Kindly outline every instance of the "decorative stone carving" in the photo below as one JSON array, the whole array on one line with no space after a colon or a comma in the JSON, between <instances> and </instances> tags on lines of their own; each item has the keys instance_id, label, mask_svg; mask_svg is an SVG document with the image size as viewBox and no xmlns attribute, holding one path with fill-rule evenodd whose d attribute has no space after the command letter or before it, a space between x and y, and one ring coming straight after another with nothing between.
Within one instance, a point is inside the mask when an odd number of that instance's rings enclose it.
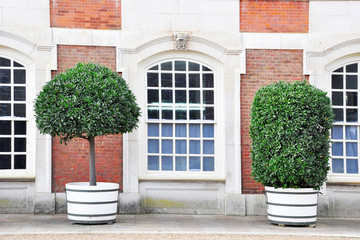
<instances>
[{"instance_id":1,"label":"decorative stone carving","mask_svg":"<svg viewBox=\"0 0 360 240\"><path fill-rule=\"evenodd\" d=\"M174 46L175 50L187 50L188 46L189 38L189 34L187 33L181 32L177 32L173 34L174 38Z\"/></svg>"}]
</instances>

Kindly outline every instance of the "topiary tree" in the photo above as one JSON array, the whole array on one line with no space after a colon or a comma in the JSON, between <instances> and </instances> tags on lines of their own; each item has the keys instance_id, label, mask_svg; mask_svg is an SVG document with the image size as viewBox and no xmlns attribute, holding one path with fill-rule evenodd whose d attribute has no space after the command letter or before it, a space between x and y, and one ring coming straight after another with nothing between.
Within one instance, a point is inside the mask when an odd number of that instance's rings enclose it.
<instances>
[{"instance_id":1,"label":"topiary tree","mask_svg":"<svg viewBox=\"0 0 360 240\"><path fill-rule=\"evenodd\" d=\"M266 186L278 188L303 188L310 187L318 190L326 180L329 167L329 147L330 143L329 132L332 126L333 120L333 114L330 100L326 95L326 93L308 84L305 82L286 83L280 82L263 87L256 93L251 111L251 119L250 134L252 141L252 148L251 152L252 162L252 175L255 180Z\"/></svg>"},{"instance_id":2,"label":"topiary tree","mask_svg":"<svg viewBox=\"0 0 360 240\"><path fill-rule=\"evenodd\" d=\"M35 114L37 126L41 133L60 137L60 142L65 144L74 138L82 138L88 140L90 145L90 185L95 187L96 183L95 158L95 137L105 135L131 132L137 125L139 120L140 110L136 102L136 98L128 87L124 79L108 68L94 63L83 64L79 63L75 67L57 75L45 85L35 101Z\"/></svg>"}]
</instances>

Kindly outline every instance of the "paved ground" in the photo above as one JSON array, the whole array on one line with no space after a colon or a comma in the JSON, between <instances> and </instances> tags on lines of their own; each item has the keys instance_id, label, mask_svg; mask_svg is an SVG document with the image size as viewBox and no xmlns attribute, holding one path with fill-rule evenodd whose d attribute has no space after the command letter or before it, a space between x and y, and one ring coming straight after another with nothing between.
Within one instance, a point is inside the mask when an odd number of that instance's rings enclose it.
<instances>
[{"instance_id":1,"label":"paved ground","mask_svg":"<svg viewBox=\"0 0 360 240\"><path fill-rule=\"evenodd\" d=\"M69 223L66 215L48 215L0 214L0 240L24 239L32 239L37 240L44 239L49 240L62 239L71 239L78 240L87 239L91 240L100 239L144 239L148 240L157 239L217 239L242 239L246 240L255 239L267 240L274 239L286 240L295 239L316 239L323 240L328 239L332 240L339 239L360 239L360 219L328 219L320 218L317 223L316 228L302 227L281 227L274 225L268 223L266 217L244 217L199 215L118 215L116 224L94 225L82 225Z\"/></svg>"}]
</instances>

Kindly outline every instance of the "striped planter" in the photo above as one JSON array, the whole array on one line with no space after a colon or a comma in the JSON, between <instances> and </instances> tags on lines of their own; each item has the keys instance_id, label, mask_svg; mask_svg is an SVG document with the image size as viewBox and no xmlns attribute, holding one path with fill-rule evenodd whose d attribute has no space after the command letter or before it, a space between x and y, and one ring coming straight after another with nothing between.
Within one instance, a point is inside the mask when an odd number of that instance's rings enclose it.
<instances>
[{"instance_id":1,"label":"striped planter","mask_svg":"<svg viewBox=\"0 0 360 240\"><path fill-rule=\"evenodd\" d=\"M74 183L66 183L66 194L68 218L71 222L77 223L88 224L99 224L103 223L116 222L118 200L119 184L115 183L97 182L97 186L90 186L88 182L78 182Z\"/></svg>"},{"instance_id":2,"label":"striped planter","mask_svg":"<svg viewBox=\"0 0 360 240\"><path fill-rule=\"evenodd\" d=\"M317 211L318 191L311 188L305 188L295 189L291 188L285 189L276 189L272 187L265 187L266 200L267 204L267 213L269 222L276 224L289 225L300 225L304 226L309 225L316 225Z\"/></svg>"}]
</instances>

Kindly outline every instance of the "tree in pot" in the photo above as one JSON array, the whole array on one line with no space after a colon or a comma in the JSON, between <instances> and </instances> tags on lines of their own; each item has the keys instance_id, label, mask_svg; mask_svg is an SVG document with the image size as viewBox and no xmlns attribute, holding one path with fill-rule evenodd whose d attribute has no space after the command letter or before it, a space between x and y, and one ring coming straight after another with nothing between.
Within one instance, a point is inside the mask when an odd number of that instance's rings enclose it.
<instances>
[{"instance_id":1,"label":"tree in pot","mask_svg":"<svg viewBox=\"0 0 360 240\"><path fill-rule=\"evenodd\" d=\"M98 223L115 222L116 218L119 185L115 183L96 182L95 159L95 137L131 132L137 126L140 113L140 109L136 103L136 99L123 78L108 68L94 63L83 64L79 62L75 67L57 75L45 85L35 101L35 114L37 126L41 133L59 137L61 143L67 144L73 138L86 139L90 144L89 169L89 183L67 183L66 188L68 217L72 222L93 224Z\"/></svg>"},{"instance_id":2,"label":"tree in pot","mask_svg":"<svg viewBox=\"0 0 360 240\"><path fill-rule=\"evenodd\" d=\"M329 167L329 151L330 141L329 134L333 121L333 114L330 100L326 93L305 82L286 83L280 82L262 87L255 95L251 111L251 119L250 134L252 141L251 155L252 159L252 175L255 180L265 186L268 218L271 223L290 225L315 225L317 213L317 203L318 191L326 180Z\"/></svg>"}]
</instances>

